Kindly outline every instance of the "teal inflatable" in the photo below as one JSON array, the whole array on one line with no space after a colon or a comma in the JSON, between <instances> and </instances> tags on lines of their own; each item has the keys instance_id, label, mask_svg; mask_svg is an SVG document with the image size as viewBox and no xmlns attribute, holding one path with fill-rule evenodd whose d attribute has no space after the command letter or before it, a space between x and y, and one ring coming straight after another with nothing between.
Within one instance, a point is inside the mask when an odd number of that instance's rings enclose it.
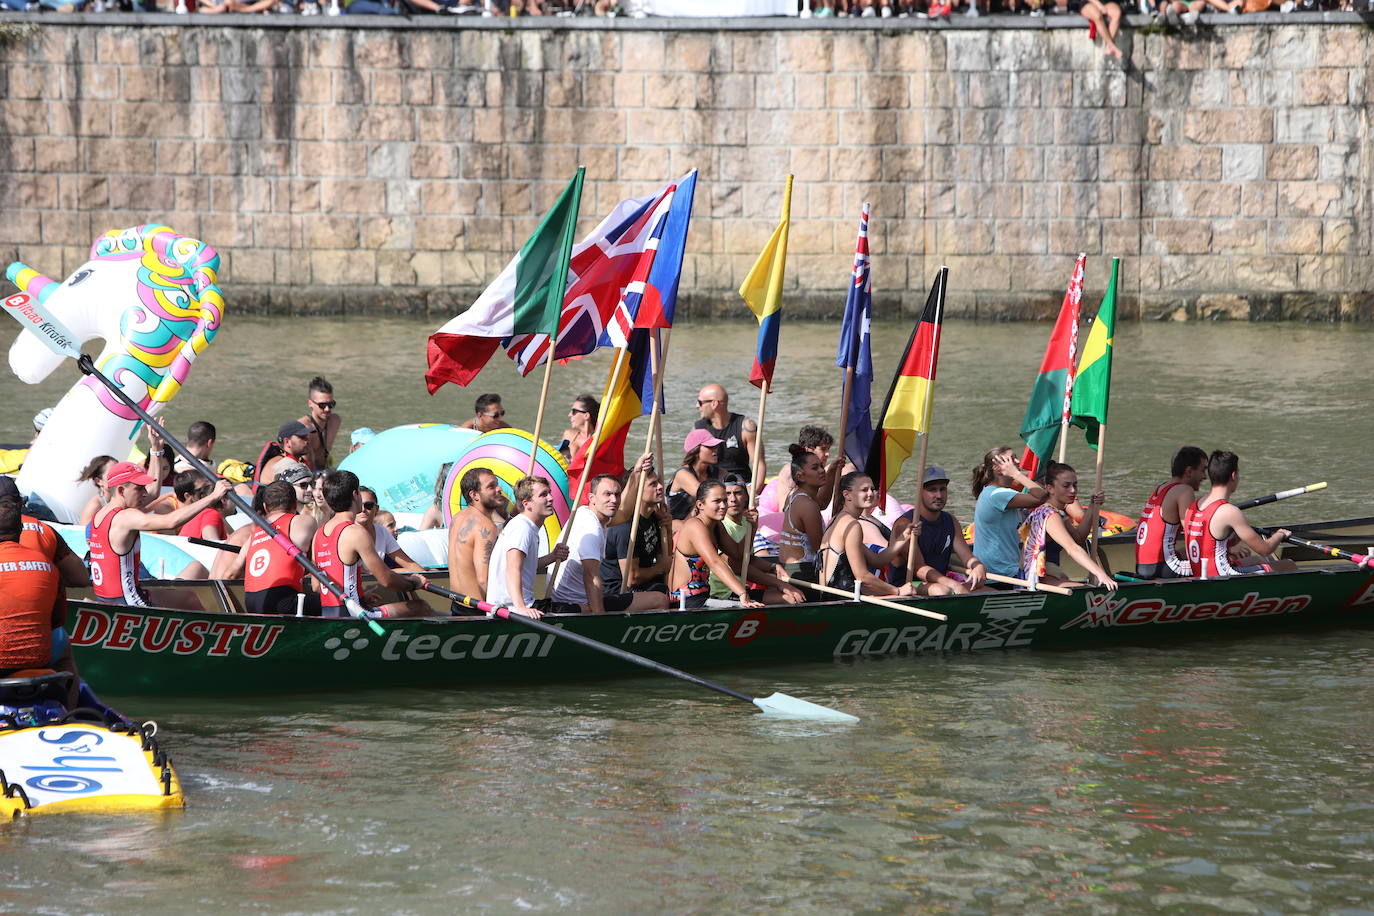
<instances>
[{"instance_id":1,"label":"teal inflatable","mask_svg":"<svg viewBox=\"0 0 1374 916\"><path fill-rule=\"evenodd\" d=\"M454 461L478 435L477 431L443 423L421 423L393 427L379 433L357 450L347 455L337 466L357 475L362 484L376 491L380 508L393 512L422 513L431 505L442 466Z\"/></svg>"}]
</instances>

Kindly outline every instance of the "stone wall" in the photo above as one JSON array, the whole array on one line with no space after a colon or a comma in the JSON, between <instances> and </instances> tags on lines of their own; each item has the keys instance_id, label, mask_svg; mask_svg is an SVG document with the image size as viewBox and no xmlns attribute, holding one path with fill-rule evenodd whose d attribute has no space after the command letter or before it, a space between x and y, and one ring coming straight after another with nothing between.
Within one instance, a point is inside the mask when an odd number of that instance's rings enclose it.
<instances>
[{"instance_id":1,"label":"stone wall","mask_svg":"<svg viewBox=\"0 0 1374 916\"><path fill-rule=\"evenodd\" d=\"M937 265L951 265L951 312L982 317L1040 317L1056 309L1076 251L1089 253L1089 288L1102 290L1110 254L1123 255L1124 307L1150 317L1369 319L1374 311L1374 147L1368 101L1374 81L1374 36L1356 17L1219 16L1195 37L1125 31L1128 68L1107 62L1075 18L947 25L901 20L828 23L785 21L650 22L297 19L283 17L45 16L38 31L0 46L0 257L65 277L100 230L156 220L207 240L225 255L222 283L231 309L291 312L426 310L451 315L500 270L579 163L589 174L582 209L588 227L623 196L642 194L694 166L702 171L683 285L689 308L740 313L735 289L776 221L785 173L795 173L788 309L831 314L840 308L861 201L873 202L873 248L880 309L918 309Z\"/></svg>"}]
</instances>

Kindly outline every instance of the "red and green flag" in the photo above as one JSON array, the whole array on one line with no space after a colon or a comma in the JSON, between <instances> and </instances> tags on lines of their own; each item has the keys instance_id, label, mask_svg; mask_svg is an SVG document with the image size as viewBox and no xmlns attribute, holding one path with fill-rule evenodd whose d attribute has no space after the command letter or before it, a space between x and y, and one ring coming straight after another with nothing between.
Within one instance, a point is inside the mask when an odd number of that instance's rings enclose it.
<instances>
[{"instance_id":1,"label":"red and green flag","mask_svg":"<svg viewBox=\"0 0 1374 916\"><path fill-rule=\"evenodd\" d=\"M1072 424L1084 429L1088 443L1094 448L1098 448L1101 429L1107 422L1113 350L1115 316L1120 259L1113 258L1109 284L1085 344L1072 394Z\"/></svg>"},{"instance_id":2,"label":"red and green flag","mask_svg":"<svg viewBox=\"0 0 1374 916\"><path fill-rule=\"evenodd\" d=\"M557 335L574 243L584 172L581 167L513 259L470 308L450 321L429 337L426 379L431 395L446 381L466 385L478 374L504 338L519 334Z\"/></svg>"},{"instance_id":3,"label":"red and green flag","mask_svg":"<svg viewBox=\"0 0 1374 916\"><path fill-rule=\"evenodd\" d=\"M1070 419L1079 316L1086 257L1082 252L1078 258L1055 325L1035 381L1020 434L1027 446L1020 463L1030 476L1034 477L1040 461L1052 456L1063 425Z\"/></svg>"},{"instance_id":4,"label":"red and green flag","mask_svg":"<svg viewBox=\"0 0 1374 916\"><path fill-rule=\"evenodd\" d=\"M948 267L942 267L931 288L924 310L908 341L882 409L864 471L878 484L883 501L896 480L905 462L914 453L917 434L929 434L948 271Z\"/></svg>"}]
</instances>

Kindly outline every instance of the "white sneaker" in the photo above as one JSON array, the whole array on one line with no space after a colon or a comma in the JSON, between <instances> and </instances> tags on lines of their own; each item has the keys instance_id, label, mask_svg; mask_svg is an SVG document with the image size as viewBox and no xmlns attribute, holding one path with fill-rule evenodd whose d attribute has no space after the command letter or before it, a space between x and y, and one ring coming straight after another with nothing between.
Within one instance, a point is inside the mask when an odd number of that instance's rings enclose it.
<instances>
[{"instance_id":1,"label":"white sneaker","mask_svg":"<svg viewBox=\"0 0 1374 916\"><path fill-rule=\"evenodd\" d=\"M965 11L964 15L969 18L977 18L981 15L977 8L975 0L970 0L970 7Z\"/></svg>"},{"instance_id":2,"label":"white sneaker","mask_svg":"<svg viewBox=\"0 0 1374 916\"><path fill-rule=\"evenodd\" d=\"M881 18L888 19L886 18L891 18L893 14L890 6L883 6L881 9Z\"/></svg>"},{"instance_id":3,"label":"white sneaker","mask_svg":"<svg viewBox=\"0 0 1374 916\"><path fill-rule=\"evenodd\" d=\"M1183 24L1187 26L1192 26L1196 24L1200 17L1200 12L1196 11L1189 11L1182 14L1180 18Z\"/></svg>"},{"instance_id":4,"label":"white sneaker","mask_svg":"<svg viewBox=\"0 0 1374 916\"><path fill-rule=\"evenodd\" d=\"M860 17L863 18L875 18L877 14L871 6L862 10Z\"/></svg>"}]
</instances>

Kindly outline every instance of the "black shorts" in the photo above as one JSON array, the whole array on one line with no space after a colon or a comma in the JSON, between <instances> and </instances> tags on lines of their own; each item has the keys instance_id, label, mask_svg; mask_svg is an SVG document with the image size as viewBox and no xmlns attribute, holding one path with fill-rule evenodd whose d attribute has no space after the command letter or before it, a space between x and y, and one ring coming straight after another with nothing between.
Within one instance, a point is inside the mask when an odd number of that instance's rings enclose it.
<instances>
[{"instance_id":1,"label":"black shorts","mask_svg":"<svg viewBox=\"0 0 1374 916\"><path fill-rule=\"evenodd\" d=\"M1155 564L1137 564L1135 574L1138 578L1152 580L1180 579L1184 578L1169 567L1167 563L1162 562Z\"/></svg>"},{"instance_id":2,"label":"black shorts","mask_svg":"<svg viewBox=\"0 0 1374 916\"><path fill-rule=\"evenodd\" d=\"M129 605L124 597L114 598L102 597L97 595L92 597L96 602L109 605L132 606L140 606L138 605ZM141 588L138 588L137 593L144 607L152 607L153 604L147 592Z\"/></svg>"},{"instance_id":3,"label":"black shorts","mask_svg":"<svg viewBox=\"0 0 1374 916\"><path fill-rule=\"evenodd\" d=\"M262 590L245 592L245 609L247 613L295 616L297 610L298 598L302 593L289 586L277 586ZM305 592L304 611L305 616L317 617L322 615L319 595Z\"/></svg>"}]
</instances>

